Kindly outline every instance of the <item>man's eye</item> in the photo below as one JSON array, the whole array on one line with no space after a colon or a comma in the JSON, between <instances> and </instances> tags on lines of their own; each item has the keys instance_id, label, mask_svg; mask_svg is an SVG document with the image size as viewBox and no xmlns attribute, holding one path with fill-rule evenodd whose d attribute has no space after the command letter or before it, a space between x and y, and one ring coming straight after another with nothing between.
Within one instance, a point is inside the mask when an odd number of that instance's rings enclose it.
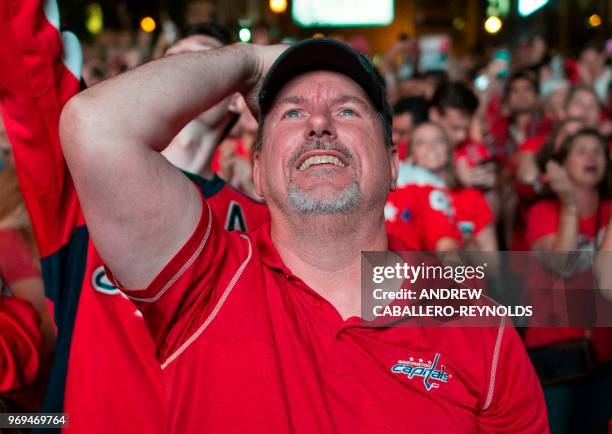
<instances>
[{"instance_id":1,"label":"man's eye","mask_svg":"<svg viewBox=\"0 0 612 434\"><path fill-rule=\"evenodd\" d=\"M340 113L343 116L356 116L356 112L351 109L347 108L343 109L342 109Z\"/></svg>"},{"instance_id":2,"label":"man's eye","mask_svg":"<svg viewBox=\"0 0 612 434\"><path fill-rule=\"evenodd\" d=\"M300 116L300 114L299 110L290 110L286 112L285 115L286 118L296 118Z\"/></svg>"}]
</instances>

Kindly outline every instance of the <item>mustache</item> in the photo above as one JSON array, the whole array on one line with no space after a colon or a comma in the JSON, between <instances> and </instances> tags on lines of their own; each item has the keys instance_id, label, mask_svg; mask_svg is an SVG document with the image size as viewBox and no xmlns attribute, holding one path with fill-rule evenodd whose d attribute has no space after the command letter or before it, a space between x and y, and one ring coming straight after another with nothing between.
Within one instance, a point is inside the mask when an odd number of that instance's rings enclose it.
<instances>
[{"instance_id":1,"label":"mustache","mask_svg":"<svg viewBox=\"0 0 612 434\"><path fill-rule=\"evenodd\" d=\"M297 162L305 153L316 150L323 150L334 151L339 153L345 157L348 162L351 162L353 159L353 155L348 149L336 142L324 140L316 139L305 143L298 149L293 153L289 161L289 166L294 167Z\"/></svg>"}]
</instances>

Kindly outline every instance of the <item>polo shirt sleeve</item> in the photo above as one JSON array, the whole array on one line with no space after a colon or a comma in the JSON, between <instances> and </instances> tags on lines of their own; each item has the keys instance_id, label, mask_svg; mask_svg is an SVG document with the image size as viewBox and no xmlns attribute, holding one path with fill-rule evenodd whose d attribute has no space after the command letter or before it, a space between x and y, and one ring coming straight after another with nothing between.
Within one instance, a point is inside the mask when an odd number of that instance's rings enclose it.
<instances>
[{"instance_id":1,"label":"polo shirt sleeve","mask_svg":"<svg viewBox=\"0 0 612 434\"><path fill-rule=\"evenodd\" d=\"M11 297L0 296L0 393L16 389L30 383L35 379L40 365L41 339L39 327L40 319L34 308L26 301Z\"/></svg>"},{"instance_id":2,"label":"polo shirt sleeve","mask_svg":"<svg viewBox=\"0 0 612 434\"><path fill-rule=\"evenodd\" d=\"M479 433L505 433L542 434L549 433L547 413L542 388L524 347L524 346L513 326L504 326L499 328L492 357L491 367L488 384L484 394L485 398L479 418Z\"/></svg>"},{"instance_id":3,"label":"polo shirt sleeve","mask_svg":"<svg viewBox=\"0 0 612 434\"><path fill-rule=\"evenodd\" d=\"M530 249L535 242L546 235L554 234L558 231L559 215L558 208L555 201L549 201L548 200L538 202L529 209L527 219L526 242Z\"/></svg>"},{"instance_id":4,"label":"polo shirt sleeve","mask_svg":"<svg viewBox=\"0 0 612 434\"><path fill-rule=\"evenodd\" d=\"M190 238L146 288L139 290L126 289L114 279L110 270L106 269L106 273L110 281L133 301L143 315L156 346L158 360L163 363L192 337L197 329L205 322L219 303L223 293L219 280L227 266L227 252L228 234L214 216L207 201L202 197L202 214L198 224Z\"/></svg>"}]
</instances>

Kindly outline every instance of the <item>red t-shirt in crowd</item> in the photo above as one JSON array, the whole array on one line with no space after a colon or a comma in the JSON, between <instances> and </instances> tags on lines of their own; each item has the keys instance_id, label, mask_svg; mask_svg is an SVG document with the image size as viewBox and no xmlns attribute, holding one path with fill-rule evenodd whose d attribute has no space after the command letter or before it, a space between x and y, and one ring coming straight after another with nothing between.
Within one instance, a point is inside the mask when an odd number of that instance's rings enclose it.
<instances>
[{"instance_id":1,"label":"red t-shirt in crowd","mask_svg":"<svg viewBox=\"0 0 612 434\"><path fill-rule=\"evenodd\" d=\"M533 348L571 339L591 337L599 360L612 360L612 328L599 328L589 329L578 327L532 327L526 329L525 342L528 348ZM526 237L528 245L532 250L535 242L544 236L555 234L558 230L560 210L560 204L558 200L544 200L537 203L529 210ZM610 200L601 201L597 211L590 216L579 219L578 238L578 246L577 251L589 251L595 253L602 238L610 215ZM553 286L555 279L551 272L542 267L538 267L528 278L527 284L537 290L533 292L533 297L547 297L551 300L564 296L558 290L553 294L547 292L545 286ZM587 279L587 284L582 280L577 282L579 288L596 288L591 272L587 270L588 274L580 273L576 278L565 281L563 287L571 287L573 281L579 279Z\"/></svg>"},{"instance_id":2,"label":"red t-shirt in crowd","mask_svg":"<svg viewBox=\"0 0 612 434\"><path fill-rule=\"evenodd\" d=\"M558 230L560 209L560 204L558 200L542 200L532 206L528 213L528 223L526 237L527 242L530 247L539 239L547 235L555 234ZM596 236L599 243L609 219L610 205L610 200L604 200L601 203L597 212L588 217L579 219L578 238L578 250L596 251L595 240Z\"/></svg>"},{"instance_id":3,"label":"red t-shirt in crowd","mask_svg":"<svg viewBox=\"0 0 612 434\"><path fill-rule=\"evenodd\" d=\"M453 207L455 211L455 218L458 229L462 234L476 236L487 226L494 222L494 216L482 192L473 188L460 188L450 191L450 195Z\"/></svg>"},{"instance_id":4,"label":"red t-shirt in crowd","mask_svg":"<svg viewBox=\"0 0 612 434\"><path fill-rule=\"evenodd\" d=\"M385 218L388 233L392 234L400 238L405 243L408 250L436 251L437 242L446 237L454 239L460 242L461 237L456 227L454 212L449 195L445 189L433 186L412 184L404 186L389 194L385 207Z\"/></svg>"},{"instance_id":5,"label":"red t-shirt in crowd","mask_svg":"<svg viewBox=\"0 0 612 434\"><path fill-rule=\"evenodd\" d=\"M155 342L170 398L169 426L171 432L199 433L248 432L252 433L289 432L301 433L334 432L547 433L547 417L541 388L516 331L501 321L499 327L475 328L368 327L358 316L343 320L331 304L286 267L271 240L269 224L247 234L223 231L204 200L202 217L191 238L145 290L137 291L122 290L138 304ZM397 240L390 236L389 245L392 250L404 250Z\"/></svg>"},{"instance_id":6,"label":"red t-shirt in crowd","mask_svg":"<svg viewBox=\"0 0 612 434\"><path fill-rule=\"evenodd\" d=\"M454 209L452 208L450 196L441 180L430 172L420 167L403 163L400 167L396 191L390 193L385 204L385 216L387 232L396 236L402 240L408 250L434 251L439 240L446 237L452 238L460 242L461 236L455 225Z\"/></svg>"}]
</instances>

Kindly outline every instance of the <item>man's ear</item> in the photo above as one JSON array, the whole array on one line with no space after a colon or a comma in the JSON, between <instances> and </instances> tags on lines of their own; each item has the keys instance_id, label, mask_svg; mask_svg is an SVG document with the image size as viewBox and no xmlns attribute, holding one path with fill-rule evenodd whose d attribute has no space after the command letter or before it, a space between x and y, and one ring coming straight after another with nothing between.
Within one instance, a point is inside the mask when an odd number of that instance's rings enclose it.
<instances>
[{"instance_id":1,"label":"man's ear","mask_svg":"<svg viewBox=\"0 0 612 434\"><path fill-rule=\"evenodd\" d=\"M255 151L253 154L253 180L256 194L261 197L264 197L262 188L261 175L261 151Z\"/></svg>"},{"instance_id":2,"label":"man's ear","mask_svg":"<svg viewBox=\"0 0 612 434\"><path fill-rule=\"evenodd\" d=\"M400 163L399 159L399 155L397 147L394 143L388 150L389 155L390 167L390 182L389 187L390 191L395 191L397 187L397 180L399 172L399 167Z\"/></svg>"}]
</instances>

